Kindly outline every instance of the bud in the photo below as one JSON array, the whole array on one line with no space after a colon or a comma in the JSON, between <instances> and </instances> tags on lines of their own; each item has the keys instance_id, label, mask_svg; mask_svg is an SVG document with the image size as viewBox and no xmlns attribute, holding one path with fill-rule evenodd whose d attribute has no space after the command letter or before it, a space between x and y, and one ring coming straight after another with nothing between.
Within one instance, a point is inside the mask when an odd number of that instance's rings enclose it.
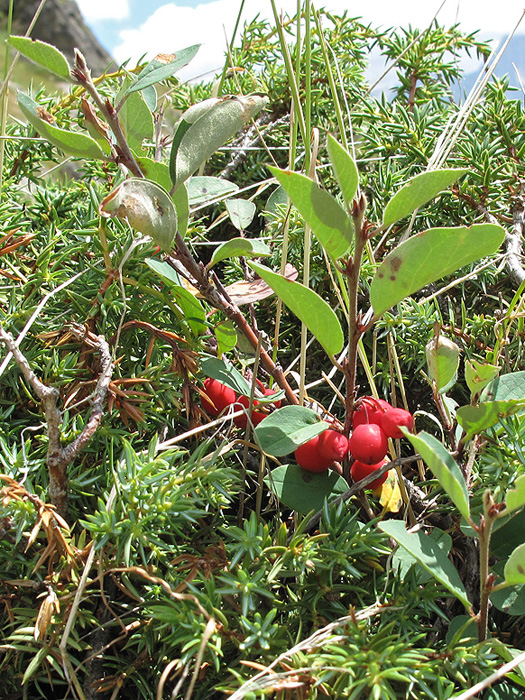
<instances>
[{"instance_id":1,"label":"bud","mask_svg":"<svg viewBox=\"0 0 525 700\"><path fill-rule=\"evenodd\" d=\"M433 385L439 393L443 393L456 383L457 372L459 363L460 348L456 343L440 334L436 334L429 342L426 346L426 356L429 376Z\"/></svg>"}]
</instances>

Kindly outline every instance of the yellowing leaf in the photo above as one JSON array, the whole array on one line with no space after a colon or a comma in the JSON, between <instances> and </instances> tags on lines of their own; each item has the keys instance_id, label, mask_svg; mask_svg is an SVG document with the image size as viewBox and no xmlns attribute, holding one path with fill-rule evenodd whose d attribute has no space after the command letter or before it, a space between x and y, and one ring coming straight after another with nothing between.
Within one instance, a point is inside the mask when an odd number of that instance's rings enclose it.
<instances>
[{"instance_id":1,"label":"yellowing leaf","mask_svg":"<svg viewBox=\"0 0 525 700\"><path fill-rule=\"evenodd\" d=\"M391 470L388 474L387 480L379 487L373 490L373 496L379 496L379 501L383 509L383 514L388 513L396 513L400 511L403 502L399 485L395 471Z\"/></svg>"}]
</instances>

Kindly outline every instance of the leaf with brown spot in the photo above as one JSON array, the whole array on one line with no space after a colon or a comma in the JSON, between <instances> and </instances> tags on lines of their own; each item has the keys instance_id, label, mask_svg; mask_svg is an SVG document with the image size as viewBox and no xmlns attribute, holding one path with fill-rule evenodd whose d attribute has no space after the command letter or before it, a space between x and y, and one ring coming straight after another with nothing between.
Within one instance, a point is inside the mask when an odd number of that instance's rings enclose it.
<instances>
[{"instance_id":1,"label":"leaf with brown spot","mask_svg":"<svg viewBox=\"0 0 525 700\"><path fill-rule=\"evenodd\" d=\"M371 284L370 299L376 316L380 315L399 302L425 286L481 258L495 253L503 241L505 233L501 226L493 224L476 224L469 227L441 228L433 228L413 236L399 245L386 257L377 270Z\"/></svg>"}]
</instances>

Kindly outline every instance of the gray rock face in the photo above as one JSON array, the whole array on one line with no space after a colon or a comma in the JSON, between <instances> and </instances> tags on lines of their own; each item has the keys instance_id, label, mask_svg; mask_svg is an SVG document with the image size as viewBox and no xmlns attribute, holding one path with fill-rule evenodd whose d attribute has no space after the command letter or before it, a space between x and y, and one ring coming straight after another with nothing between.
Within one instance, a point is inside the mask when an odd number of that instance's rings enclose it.
<instances>
[{"instance_id":1,"label":"gray rock face","mask_svg":"<svg viewBox=\"0 0 525 700\"><path fill-rule=\"evenodd\" d=\"M54 45L58 48L72 61L74 53L74 48L78 48L86 58L88 65L96 76L103 73L113 61L112 57L98 41L93 33L86 24L75 1L71 0L47 0L32 32L31 36ZM13 33L21 34L25 33L40 3L39 0L16 0L14 4ZM0 13L4 25L9 6L9 0L0 0Z\"/></svg>"}]
</instances>

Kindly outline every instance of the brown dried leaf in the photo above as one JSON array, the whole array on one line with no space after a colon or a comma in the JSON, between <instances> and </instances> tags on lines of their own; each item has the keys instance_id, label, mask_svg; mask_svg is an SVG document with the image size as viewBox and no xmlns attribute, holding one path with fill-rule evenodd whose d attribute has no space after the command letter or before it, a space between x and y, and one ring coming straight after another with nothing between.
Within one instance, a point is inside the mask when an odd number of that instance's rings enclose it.
<instances>
[{"instance_id":1,"label":"brown dried leaf","mask_svg":"<svg viewBox=\"0 0 525 700\"><path fill-rule=\"evenodd\" d=\"M226 291L230 297L233 303L239 306L245 304L254 303L270 296L275 292L260 278L250 282L244 281L236 282L225 287ZM298 270L288 262L285 269L285 277L290 280L294 281L298 276Z\"/></svg>"},{"instance_id":2,"label":"brown dried leaf","mask_svg":"<svg viewBox=\"0 0 525 700\"><path fill-rule=\"evenodd\" d=\"M176 58L176 54L168 54L160 53L155 56L154 60L155 60L161 63L166 64L172 63Z\"/></svg>"},{"instance_id":3,"label":"brown dried leaf","mask_svg":"<svg viewBox=\"0 0 525 700\"><path fill-rule=\"evenodd\" d=\"M48 594L41 603L35 624L34 633L34 637L36 641L42 639L46 636L47 630L52 618L53 610L59 611L59 604L58 599L54 591L49 590Z\"/></svg>"}]
</instances>

